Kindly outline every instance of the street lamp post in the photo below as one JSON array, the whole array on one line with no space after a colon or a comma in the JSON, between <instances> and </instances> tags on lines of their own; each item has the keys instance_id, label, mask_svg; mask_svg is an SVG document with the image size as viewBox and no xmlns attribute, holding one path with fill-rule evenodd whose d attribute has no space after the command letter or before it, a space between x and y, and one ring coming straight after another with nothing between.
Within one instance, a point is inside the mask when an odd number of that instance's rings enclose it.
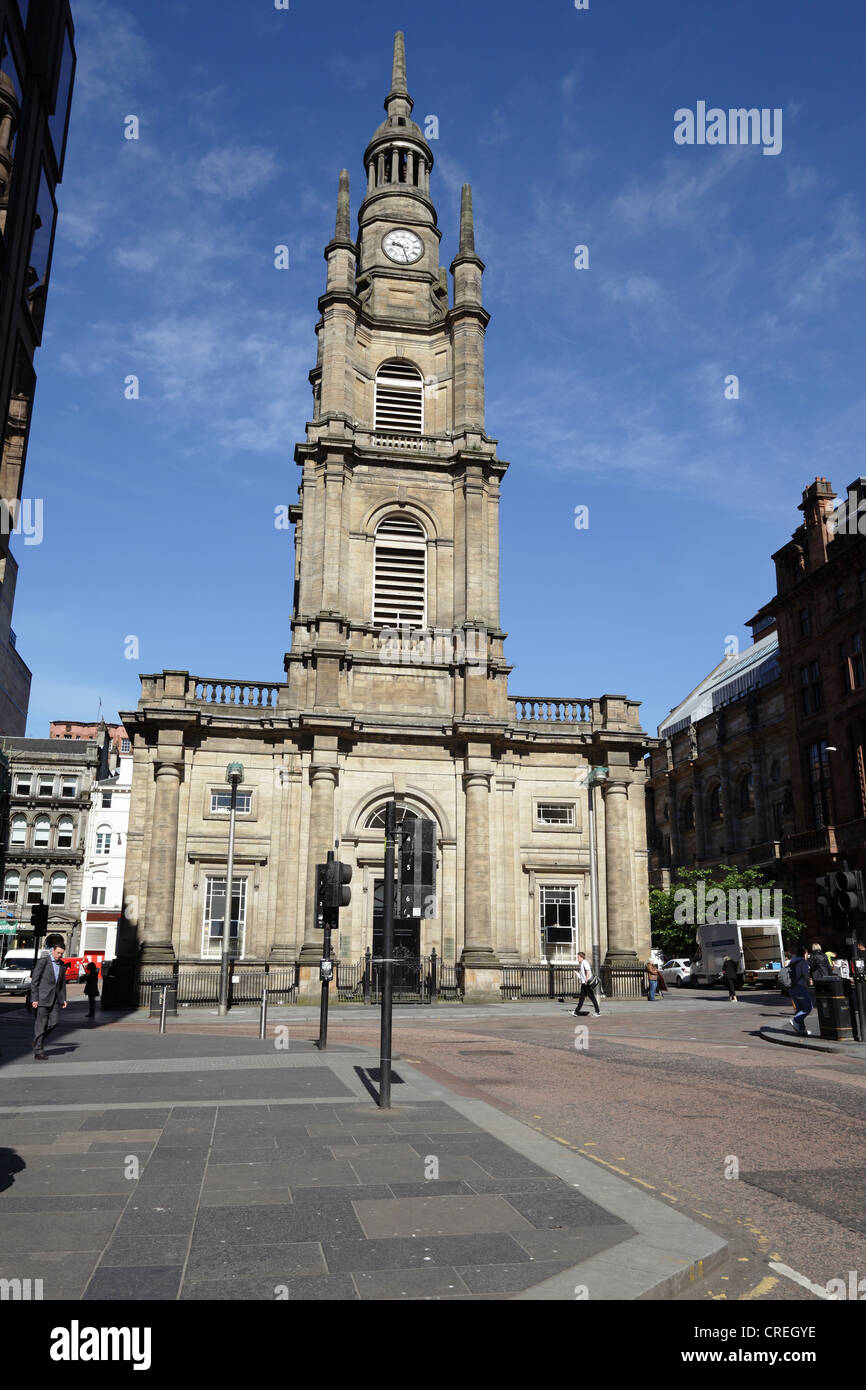
<instances>
[{"instance_id":1,"label":"street lamp post","mask_svg":"<svg viewBox=\"0 0 866 1390\"><path fill-rule=\"evenodd\" d=\"M588 790L588 814L590 853L590 904L592 947L592 962L593 974L598 976L601 968L598 882L594 792L595 786L603 783L606 779L608 771L607 767L598 766L590 768L584 780Z\"/></svg>"},{"instance_id":2,"label":"street lamp post","mask_svg":"<svg viewBox=\"0 0 866 1390\"><path fill-rule=\"evenodd\" d=\"M230 962L230 946L232 903L232 886L234 862L234 845L237 797L237 786L243 779L243 765L239 763L232 763L227 766L225 780L231 784L231 794L226 889L226 904L223 925L218 1014L223 1017L228 1011Z\"/></svg>"}]
</instances>

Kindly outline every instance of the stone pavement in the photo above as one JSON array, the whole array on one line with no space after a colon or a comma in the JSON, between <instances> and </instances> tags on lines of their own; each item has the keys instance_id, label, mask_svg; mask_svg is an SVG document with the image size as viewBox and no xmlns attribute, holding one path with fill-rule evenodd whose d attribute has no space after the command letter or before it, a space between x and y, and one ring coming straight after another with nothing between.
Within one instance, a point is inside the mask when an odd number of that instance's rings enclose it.
<instances>
[{"instance_id":1,"label":"stone pavement","mask_svg":"<svg viewBox=\"0 0 866 1390\"><path fill-rule=\"evenodd\" d=\"M678 1289L725 1254L723 1239L482 1100L458 1096L403 1062L397 1064L390 1112L379 1111L374 1100L378 1061L368 1048L332 1043L326 1053L278 1033L261 1042L207 1022L207 1036L184 1029L162 1036L138 1014L115 1024L107 1014L88 1025L84 1002L73 1001L49 1043L50 1063L35 1063L29 1053L31 1029L20 1005L0 1008L0 1278L42 1278L45 1300L506 1299L631 1298Z\"/></svg>"}]
</instances>

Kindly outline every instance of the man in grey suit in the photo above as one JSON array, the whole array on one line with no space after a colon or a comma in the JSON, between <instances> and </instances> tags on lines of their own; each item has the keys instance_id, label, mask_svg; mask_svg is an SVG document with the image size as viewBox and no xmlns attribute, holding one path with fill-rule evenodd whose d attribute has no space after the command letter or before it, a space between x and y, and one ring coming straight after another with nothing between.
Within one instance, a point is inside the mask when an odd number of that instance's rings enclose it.
<instances>
[{"instance_id":1,"label":"man in grey suit","mask_svg":"<svg viewBox=\"0 0 866 1390\"><path fill-rule=\"evenodd\" d=\"M64 950L62 938L54 936L46 940L46 945L50 947L50 954L36 960L31 978L30 990L32 1007L36 1012L34 1043L34 1059L39 1060L49 1060L43 1045L47 1034L51 1032L59 1020L60 1010L67 1007L65 977L66 969L62 959Z\"/></svg>"}]
</instances>

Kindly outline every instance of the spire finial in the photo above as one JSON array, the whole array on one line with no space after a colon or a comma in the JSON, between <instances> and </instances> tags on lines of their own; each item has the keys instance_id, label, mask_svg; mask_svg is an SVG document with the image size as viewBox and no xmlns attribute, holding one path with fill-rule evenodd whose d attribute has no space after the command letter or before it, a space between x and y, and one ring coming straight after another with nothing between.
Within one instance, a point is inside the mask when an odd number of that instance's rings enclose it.
<instances>
[{"instance_id":1,"label":"spire finial","mask_svg":"<svg viewBox=\"0 0 866 1390\"><path fill-rule=\"evenodd\" d=\"M344 169L340 171L336 219L335 240L346 241L351 241L350 201L349 188L349 175L348 170Z\"/></svg>"},{"instance_id":2,"label":"spire finial","mask_svg":"<svg viewBox=\"0 0 866 1390\"><path fill-rule=\"evenodd\" d=\"M394 43L392 73L391 95L408 96L406 72L405 45L404 34L401 30L395 33Z\"/></svg>"},{"instance_id":3,"label":"spire finial","mask_svg":"<svg viewBox=\"0 0 866 1390\"><path fill-rule=\"evenodd\" d=\"M474 252L475 248L471 185L466 183L462 185L461 200L459 244L459 252Z\"/></svg>"}]
</instances>

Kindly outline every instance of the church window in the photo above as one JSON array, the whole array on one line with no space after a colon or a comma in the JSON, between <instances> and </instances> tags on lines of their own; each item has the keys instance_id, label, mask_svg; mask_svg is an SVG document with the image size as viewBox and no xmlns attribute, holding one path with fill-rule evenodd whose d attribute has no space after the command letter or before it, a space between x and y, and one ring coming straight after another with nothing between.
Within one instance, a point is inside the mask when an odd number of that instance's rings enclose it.
<instances>
[{"instance_id":1,"label":"church window","mask_svg":"<svg viewBox=\"0 0 866 1390\"><path fill-rule=\"evenodd\" d=\"M721 821L722 815L721 786L717 783L711 791L709 800L711 821L716 822Z\"/></svg>"},{"instance_id":2,"label":"church window","mask_svg":"<svg viewBox=\"0 0 866 1390\"><path fill-rule=\"evenodd\" d=\"M424 628L426 601L426 536L418 522L404 514L391 514L380 523L376 532L374 563L373 623L378 626L395 627L404 624Z\"/></svg>"},{"instance_id":3,"label":"church window","mask_svg":"<svg viewBox=\"0 0 866 1390\"><path fill-rule=\"evenodd\" d=\"M743 812L749 812L753 810L753 782L751 772L747 772L740 781L739 794L740 810Z\"/></svg>"},{"instance_id":4,"label":"church window","mask_svg":"<svg viewBox=\"0 0 866 1390\"><path fill-rule=\"evenodd\" d=\"M403 361L390 361L381 365L376 373L375 391L374 430L400 434L423 434L423 379L417 368Z\"/></svg>"},{"instance_id":5,"label":"church window","mask_svg":"<svg viewBox=\"0 0 866 1390\"><path fill-rule=\"evenodd\" d=\"M548 964L575 961L578 947L576 889L569 885L539 885L539 894L541 953L543 960Z\"/></svg>"},{"instance_id":6,"label":"church window","mask_svg":"<svg viewBox=\"0 0 866 1390\"><path fill-rule=\"evenodd\" d=\"M225 924L226 906L226 875L220 876L207 876L202 947L202 957L219 957L222 953L222 942ZM232 902L229 941L229 951L232 956L243 957L244 949L247 880L232 875Z\"/></svg>"},{"instance_id":7,"label":"church window","mask_svg":"<svg viewBox=\"0 0 866 1390\"><path fill-rule=\"evenodd\" d=\"M694 800L692 796L688 796L683 803L682 812L682 822L683 828L686 832L694 830L695 825L694 806Z\"/></svg>"},{"instance_id":8,"label":"church window","mask_svg":"<svg viewBox=\"0 0 866 1390\"><path fill-rule=\"evenodd\" d=\"M537 807L537 824L552 826L573 826L575 822L575 808L574 803L539 803Z\"/></svg>"}]
</instances>

